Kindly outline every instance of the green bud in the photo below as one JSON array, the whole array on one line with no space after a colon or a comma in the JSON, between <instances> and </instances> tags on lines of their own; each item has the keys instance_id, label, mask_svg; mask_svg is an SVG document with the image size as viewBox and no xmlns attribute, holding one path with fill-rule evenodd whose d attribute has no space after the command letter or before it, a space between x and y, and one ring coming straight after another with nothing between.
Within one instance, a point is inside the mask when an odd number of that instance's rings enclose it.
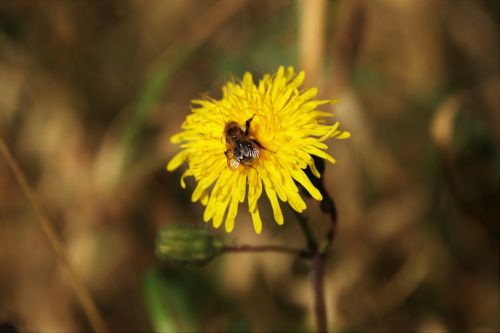
<instances>
[{"instance_id":1,"label":"green bud","mask_svg":"<svg viewBox=\"0 0 500 333\"><path fill-rule=\"evenodd\" d=\"M196 229L190 226L164 226L158 233L156 241L156 253L159 258L164 261L189 265L203 265L219 254L223 244L206 230L200 228Z\"/></svg>"}]
</instances>

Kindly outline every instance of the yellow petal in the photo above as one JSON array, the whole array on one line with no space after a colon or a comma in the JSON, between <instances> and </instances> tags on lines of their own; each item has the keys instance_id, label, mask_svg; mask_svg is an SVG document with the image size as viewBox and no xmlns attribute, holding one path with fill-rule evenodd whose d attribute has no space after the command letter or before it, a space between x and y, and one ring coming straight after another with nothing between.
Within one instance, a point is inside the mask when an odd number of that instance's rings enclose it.
<instances>
[{"instance_id":1,"label":"yellow petal","mask_svg":"<svg viewBox=\"0 0 500 333\"><path fill-rule=\"evenodd\" d=\"M183 132L172 136L170 140L171 143L175 144L179 143L183 141L183 137L184 133Z\"/></svg>"},{"instance_id":2,"label":"yellow petal","mask_svg":"<svg viewBox=\"0 0 500 333\"><path fill-rule=\"evenodd\" d=\"M192 202L196 202L197 201L201 198L205 191L205 188L200 184L202 183L198 183L198 184L193 192L192 196L191 197Z\"/></svg>"},{"instance_id":3,"label":"yellow petal","mask_svg":"<svg viewBox=\"0 0 500 333\"><path fill-rule=\"evenodd\" d=\"M288 81L293 77L294 73L294 67L292 66L288 66L286 69L285 77L287 80Z\"/></svg>"},{"instance_id":4,"label":"yellow petal","mask_svg":"<svg viewBox=\"0 0 500 333\"><path fill-rule=\"evenodd\" d=\"M213 225L215 228L219 228L222 224L223 220L228 204L228 200L224 200L226 201L218 201L216 204L217 206L215 214L213 218Z\"/></svg>"},{"instance_id":5,"label":"yellow petal","mask_svg":"<svg viewBox=\"0 0 500 333\"><path fill-rule=\"evenodd\" d=\"M183 150L174 156L169 162L166 167L168 171L172 171L178 168L187 158L189 154L188 150Z\"/></svg>"},{"instance_id":6,"label":"yellow petal","mask_svg":"<svg viewBox=\"0 0 500 333\"><path fill-rule=\"evenodd\" d=\"M185 178L189 176L193 176L192 170L191 169L187 169L183 174L180 179L181 188L186 189L186 184L184 180Z\"/></svg>"},{"instance_id":7,"label":"yellow petal","mask_svg":"<svg viewBox=\"0 0 500 333\"><path fill-rule=\"evenodd\" d=\"M271 204L273 211L274 218L277 223L277 224L282 225L283 223L283 216L279 203L277 199L276 193L273 189L269 187L265 187L265 190Z\"/></svg>"},{"instance_id":8,"label":"yellow petal","mask_svg":"<svg viewBox=\"0 0 500 333\"><path fill-rule=\"evenodd\" d=\"M235 196L236 196L239 202L244 202L246 191L247 178L247 174L245 173L241 173L238 179L237 191L235 192Z\"/></svg>"},{"instance_id":9,"label":"yellow petal","mask_svg":"<svg viewBox=\"0 0 500 333\"><path fill-rule=\"evenodd\" d=\"M309 162L308 163L309 166L311 171L315 177L320 178L321 176L320 172L317 169L313 158L310 158Z\"/></svg>"},{"instance_id":10,"label":"yellow petal","mask_svg":"<svg viewBox=\"0 0 500 333\"><path fill-rule=\"evenodd\" d=\"M298 88L303 82L305 78L305 74L304 71L300 71L293 79L294 80L290 81L288 85L293 88ZM292 67L292 71L293 73L293 69Z\"/></svg>"},{"instance_id":11,"label":"yellow petal","mask_svg":"<svg viewBox=\"0 0 500 333\"><path fill-rule=\"evenodd\" d=\"M260 198L262 191L262 182L256 171L252 169L249 173L248 176L248 201L250 210L254 209L256 207L258 199Z\"/></svg>"},{"instance_id":12,"label":"yellow petal","mask_svg":"<svg viewBox=\"0 0 500 333\"><path fill-rule=\"evenodd\" d=\"M320 138L317 140L321 141L324 141L329 138L333 136L339 126L339 122L336 122L335 124L331 126L331 129Z\"/></svg>"},{"instance_id":13,"label":"yellow petal","mask_svg":"<svg viewBox=\"0 0 500 333\"><path fill-rule=\"evenodd\" d=\"M243 76L242 84L244 88L249 89L253 88L254 86L253 81L252 74L248 72L246 72Z\"/></svg>"},{"instance_id":14,"label":"yellow petal","mask_svg":"<svg viewBox=\"0 0 500 333\"><path fill-rule=\"evenodd\" d=\"M310 194L313 198L319 201L323 199L322 195L318 189L314 186L306 175L303 171L299 169L294 169L296 170L291 170L291 174L293 178L299 182Z\"/></svg>"},{"instance_id":15,"label":"yellow petal","mask_svg":"<svg viewBox=\"0 0 500 333\"><path fill-rule=\"evenodd\" d=\"M347 131L340 132L340 130L338 135L336 134L333 136L337 139L346 139L351 137L351 133Z\"/></svg>"},{"instance_id":16,"label":"yellow petal","mask_svg":"<svg viewBox=\"0 0 500 333\"><path fill-rule=\"evenodd\" d=\"M203 206L206 206L208 202L209 198L209 196L208 191L204 191L204 192L201 198L201 202Z\"/></svg>"},{"instance_id":17,"label":"yellow petal","mask_svg":"<svg viewBox=\"0 0 500 333\"><path fill-rule=\"evenodd\" d=\"M252 219L254 230L257 234L261 234L262 230L262 220L261 220L258 208L254 209L256 210L250 211Z\"/></svg>"},{"instance_id":18,"label":"yellow petal","mask_svg":"<svg viewBox=\"0 0 500 333\"><path fill-rule=\"evenodd\" d=\"M234 226L234 224L238 209L238 200L237 196L233 194L229 208L229 209L225 223L225 231L229 233L233 230Z\"/></svg>"},{"instance_id":19,"label":"yellow petal","mask_svg":"<svg viewBox=\"0 0 500 333\"><path fill-rule=\"evenodd\" d=\"M300 213L306 209L306 204L297 192L291 192L289 193L288 194L288 201L291 207L296 211Z\"/></svg>"},{"instance_id":20,"label":"yellow petal","mask_svg":"<svg viewBox=\"0 0 500 333\"><path fill-rule=\"evenodd\" d=\"M272 100L277 100L277 95L284 85L286 81L287 80L283 77L284 73L284 67L280 66L273 81L273 84L271 90L271 94Z\"/></svg>"},{"instance_id":21,"label":"yellow petal","mask_svg":"<svg viewBox=\"0 0 500 333\"><path fill-rule=\"evenodd\" d=\"M304 148L306 149L304 150L313 155L315 155L328 161L334 164L336 163L336 160L331 156L325 152L315 147L311 146Z\"/></svg>"}]
</instances>

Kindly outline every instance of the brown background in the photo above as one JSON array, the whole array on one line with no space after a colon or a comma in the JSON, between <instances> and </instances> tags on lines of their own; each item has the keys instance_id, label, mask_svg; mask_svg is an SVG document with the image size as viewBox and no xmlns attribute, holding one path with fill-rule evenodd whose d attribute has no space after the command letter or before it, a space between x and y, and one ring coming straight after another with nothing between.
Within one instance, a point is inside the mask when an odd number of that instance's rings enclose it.
<instances>
[{"instance_id":1,"label":"brown background","mask_svg":"<svg viewBox=\"0 0 500 333\"><path fill-rule=\"evenodd\" d=\"M178 184L181 171L166 173L165 164L179 148L168 142L188 113L190 100L208 92L217 99L222 83L249 70L257 77L281 65L293 65L308 72L306 87L319 86L321 98L339 98L341 102L332 108L345 129L352 132L351 140L330 142L330 152L339 162L327 167L325 179L339 209L339 230L327 264L326 291L330 328L335 331L491 332L500 330L498 253L499 131L498 1L455 0L301 1L138 1L16 1L0 0L0 133L23 170L63 242L66 255L85 283L111 331L147 331L160 328L178 331L246 331L313 330L312 289L303 264L280 254L236 254L217 259L202 270L162 266L153 254L157 228L169 224L192 224L203 228L202 206L190 203L193 181L184 192ZM37 222L37 214L22 192L2 155L0 159L0 322L23 331L83 331L91 329L58 259ZM285 226L275 226L265 198L262 202L264 235L255 236L245 206L241 206L234 232L225 238L233 244L305 244L291 212L285 205ZM317 232L324 230L325 219L314 202L309 202L307 213Z\"/></svg>"}]
</instances>

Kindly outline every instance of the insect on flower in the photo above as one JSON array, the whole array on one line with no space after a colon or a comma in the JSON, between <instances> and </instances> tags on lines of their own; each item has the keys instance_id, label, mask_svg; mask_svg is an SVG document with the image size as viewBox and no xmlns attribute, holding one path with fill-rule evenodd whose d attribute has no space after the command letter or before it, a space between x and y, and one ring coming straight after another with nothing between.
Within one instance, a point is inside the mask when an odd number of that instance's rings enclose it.
<instances>
[{"instance_id":1,"label":"insect on flower","mask_svg":"<svg viewBox=\"0 0 500 333\"><path fill-rule=\"evenodd\" d=\"M250 125L255 115L246 121L244 130L236 121L227 122L224 128L224 132L226 143L226 148L225 155L227 159L227 164L232 170L236 170L240 164L247 165L251 165L255 160L259 158L262 147L257 141L250 136Z\"/></svg>"},{"instance_id":2,"label":"insect on flower","mask_svg":"<svg viewBox=\"0 0 500 333\"><path fill-rule=\"evenodd\" d=\"M214 99L207 96L192 101L191 112L182 124L182 130L171 138L172 143L180 145L180 151L167 163L167 170L172 171L187 163L186 167L180 179L181 188L187 189L185 177L193 177L196 184L191 197L192 202L199 201L205 207L203 217L204 222L212 221L215 229L224 224L226 232L231 232L234 228L240 204L247 203L255 232L259 235L262 231L259 203L265 196L269 200L276 223L280 225L285 222L281 206L286 203L299 214L308 207L300 194L298 184L305 188L314 200L323 200L322 193L308 177L307 168L317 178L321 177L313 157L335 163L335 159L328 153L326 141L331 138L348 139L351 133L340 129L340 123L329 121L333 114L329 111L320 108L338 101L316 99L317 88L301 89L306 73L296 72L293 67L280 67L275 74L265 74L256 83L249 72L245 73L241 80L227 82L222 88L222 98Z\"/></svg>"}]
</instances>

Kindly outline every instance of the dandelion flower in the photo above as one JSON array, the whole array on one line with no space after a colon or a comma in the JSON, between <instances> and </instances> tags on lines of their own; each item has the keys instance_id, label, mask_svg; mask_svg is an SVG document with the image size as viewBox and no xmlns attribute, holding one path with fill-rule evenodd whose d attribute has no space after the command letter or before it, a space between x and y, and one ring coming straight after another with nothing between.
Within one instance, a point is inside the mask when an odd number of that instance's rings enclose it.
<instances>
[{"instance_id":1,"label":"dandelion flower","mask_svg":"<svg viewBox=\"0 0 500 333\"><path fill-rule=\"evenodd\" d=\"M304 171L308 167L317 178L321 177L313 161L313 155L335 164L335 159L325 151L329 147L323 142L330 138L343 139L350 137L350 133L339 129L339 122L329 124L326 120L333 115L329 112L317 110L318 106L338 102L334 100L316 100L317 89L298 90L305 77L304 71L296 73L292 67L280 67L275 75L266 74L256 85L250 73L245 73L241 82L229 82L224 85L222 99L216 100L208 97L192 100L192 109L182 126L182 131L171 138L171 143L180 144L181 151L171 159L167 166L167 171L173 171L187 161L188 165L180 180L182 188L186 189L185 178L192 175L197 183L191 198L193 202L200 201L205 207L203 218L205 222L212 220L216 229L224 223L227 233L233 230L239 204L247 201L255 232L261 234L262 222L259 211L258 202L264 190L270 202L276 223L283 224L283 216L279 201L286 202L296 211L300 213L306 209L306 204L300 195L297 183L302 185L315 200L322 201L322 194L311 182ZM240 136L230 136L235 133Z\"/></svg>"}]
</instances>

